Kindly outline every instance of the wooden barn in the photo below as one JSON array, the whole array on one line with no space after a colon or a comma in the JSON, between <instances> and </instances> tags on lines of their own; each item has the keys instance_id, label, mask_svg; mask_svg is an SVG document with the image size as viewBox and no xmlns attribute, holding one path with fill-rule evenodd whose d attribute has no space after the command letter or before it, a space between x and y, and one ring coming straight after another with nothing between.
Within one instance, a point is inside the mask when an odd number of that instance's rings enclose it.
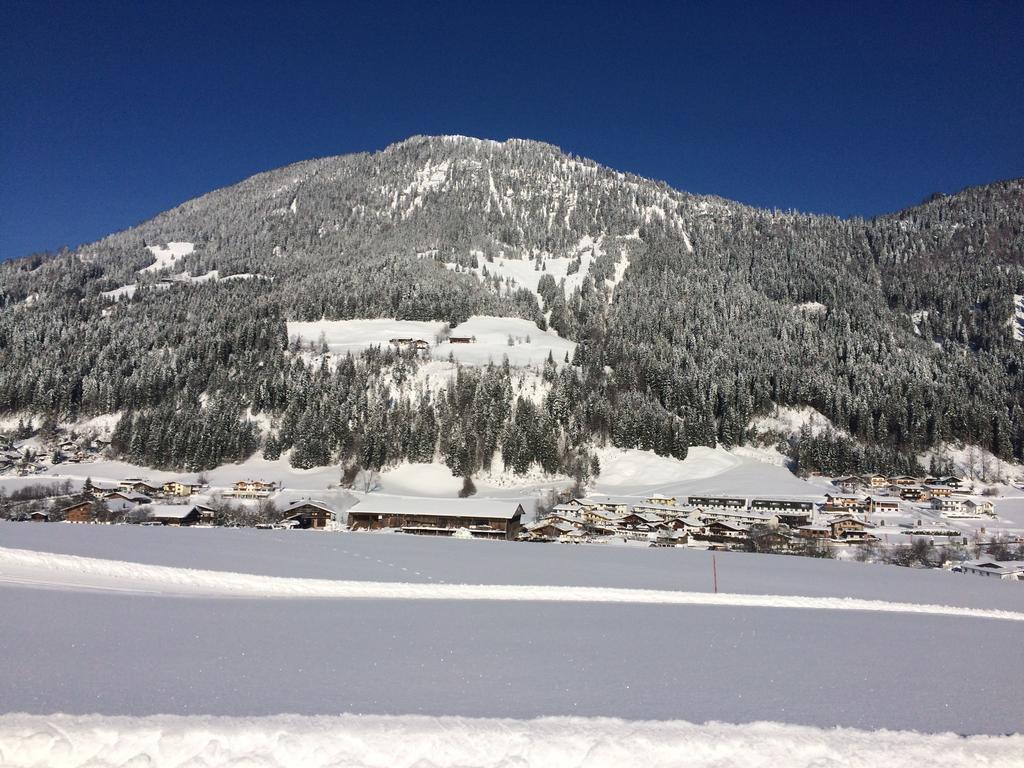
<instances>
[{"instance_id":1,"label":"wooden barn","mask_svg":"<svg viewBox=\"0 0 1024 768\"><path fill-rule=\"evenodd\" d=\"M154 504L147 507L146 521L153 523L158 523L168 526L190 526L198 524L201 519L201 512L196 506L182 505L163 505Z\"/></svg>"},{"instance_id":2,"label":"wooden barn","mask_svg":"<svg viewBox=\"0 0 1024 768\"><path fill-rule=\"evenodd\" d=\"M284 510L284 521L294 521L299 529L321 529L326 528L328 523L335 517L335 509L322 502L305 499L293 503Z\"/></svg>"},{"instance_id":3,"label":"wooden barn","mask_svg":"<svg viewBox=\"0 0 1024 768\"><path fill-rule=\"evenodd\" d=\"M92 503L88 501L81 501L63 508L60 511L60 515L65 522L76 523L90 523L95 521Z\"/></svg>"},{"instance_id":4,"label":"wooden barn","mask_svg":"<svg viewBox=\"0 0 1024 768\"><path fill-rule=\"evenodd\" d=\"M519 532L524 511L522 505L500 500L454 499L420 499L410 500L392 497L375 497L371 495L348 511L348 527L353 530L396 529L413 534L450 536L460 529L466 529L475 537L514 539Z\"/></svg>"}]
</instances>

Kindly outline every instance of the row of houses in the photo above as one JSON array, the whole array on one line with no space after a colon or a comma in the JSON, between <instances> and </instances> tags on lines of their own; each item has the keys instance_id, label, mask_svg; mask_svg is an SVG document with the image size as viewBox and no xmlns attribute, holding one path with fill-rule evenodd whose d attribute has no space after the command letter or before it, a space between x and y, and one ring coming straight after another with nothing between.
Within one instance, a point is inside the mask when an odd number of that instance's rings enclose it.
<instances>
[{"instance_id":1,"label":"row of houses","mask_svg":"<svg viewBox=\"0 0 1024 768\"><path fill-rule=\"evenodd\" d=\"M860 489L869 489L876 490L884 488L898 488L918 486L944 487L956 491L961 490L965 485L964 480L956 476L934 477L927 477L923 478L909 475L900 475L888 476L880 474L870 474L866 475L854 475L836 478L831 482L845 491L854 491Z\"/></svg>"},{"instance_id":2,"label":"row of houses","mask_svg":"<svg viewBox=\"0 0 1024 768\"><path fill-rule=\"evenodd\" d=\"M93 483L88 491L94 498L104 499L115 497L119 494L142 494L152 499L161 497L184 498L207 491L209 487L207 483L198 481L174 480L163 482L153 482L140 478L127 478L115 483L98 481ZM279 484L261 480L242 480L237 482L223 494L238 499L249 500L267 498L280 490Z\"/></svg>"},{"instance_id":3,"label":"row of houses","mask_svg":"<svg viewBox=\"0 0 1024 768\"><path fill-rule=\"evenodd\" d=\"M625 511L590 507L584 504L570 502L553 508L550 514L526 527L521 537L526 540L574 542L614 537L644 541L657 545L673 546L694 541L739 545L755 542L760 548L786 549L808 540L826 539L845 542L873 540L872 524L849 515L837 517L822 525L812 524L809 511L768 513L740 509L729 511L704 509L697 507L680 508L662 505L638 504Z\"/></svg>"}]
</instances>

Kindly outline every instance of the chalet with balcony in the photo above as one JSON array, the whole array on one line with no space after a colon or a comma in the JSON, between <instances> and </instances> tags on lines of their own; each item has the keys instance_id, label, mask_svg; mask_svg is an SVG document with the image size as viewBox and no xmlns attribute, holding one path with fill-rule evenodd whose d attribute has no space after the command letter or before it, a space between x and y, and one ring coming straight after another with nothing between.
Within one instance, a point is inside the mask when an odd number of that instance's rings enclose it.
<instances>
[{"instance_id":1,"label":"chalet with balcony","mask_svg":"<svg viewBox=\"0 0 1024 768\"><path fill-rule=\"evenodd\" d=\"M329 522L335 519L336 513L332 507L323 502L310 500L301 500L293 503L285 509L283 521L291 521L295 523L295 527L302 529L323 529L327 527Z\"/></svg>"},{"instance_id":2,"label":"chalet with balcony","mask_svg":"<svg viewBox=\"0 0 1024 768\"><path fill-rule=\"evenodd\" d=\"M853 493L866 486L863 478L856 476L848 476L834 479L832 483L841 490L846 493Z\"/></svg>"},{"instance_id":3,"label":"chalet with balcony","mask_svg":"<svg viewBox=\"0 0 1024 768\"><path fill-rule=\"evenodd\" d=\"M235 482L231 490L224 495L229 495L241 499L258 499L270 497L278 488L277 483L258 480L243 480Z\"/></svg>"},{"instance_id":4,"label":"chalet with balcony","mask_svg":"<svg viewBox=\"0 0 1024 768\"><path fill-rule=\"evenodd\" d=\"M61 518L66 522L73 523L90 523L95 522L95 517L92 502L88 501L80 501L60 509L59 513Z\"/></svg>"},{"instance_id":5,"label":"chalet with balcony","mask_svg":"<svg viewBox=\"0 0 1024 768\"><path fill-rule=\"evenodd\" d=\"M906 475L898 475L896 476L892 476L888 478L888 485L892 485L902 487L915 486L919 484L919 480L917 477Z\"/></svg>"},{"instance_id":6,"label":"chalet with balcony","mask_svg":"<svg viewBox=\"0 0 1024 768\"><path fill-rule=\"evenodd\" d=\"M899 500L895 498L875 497L869 497L867 501L867 506L869 513L874 515L883 514L898 515L900 511L900 504Z\"/></svg>"},{"instance_id":7,"label":"chalet with balcony","mask_svg":"<svg viewBox=\"0 0 1024 768\"><path fill-rule=\"evenodd\" d=\"M830 521L828 525L832 539L843 541L844 540L862 540L868 536L868 529L875 527L863 520L850 516L840 517Z\"/></svg>"},{"instance_id":8,"label":"chalet with balcony","mask_svg":"<svg viewBox=\"0 0 1024 768\"><path fill-rule=\"evenodd\" d=\"M648 504L663 506L675 507L677 503L677 498L673 496L657 494L646 497L645 501Z\"/></svg>"}]
</instances>

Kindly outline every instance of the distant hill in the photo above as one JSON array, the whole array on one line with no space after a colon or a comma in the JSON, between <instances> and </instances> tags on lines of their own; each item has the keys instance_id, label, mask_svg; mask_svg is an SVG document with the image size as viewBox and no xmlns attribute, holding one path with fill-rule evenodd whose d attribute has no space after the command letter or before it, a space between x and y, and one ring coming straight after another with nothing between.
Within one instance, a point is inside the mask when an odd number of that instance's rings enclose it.
<instances>
[{"instance_id":1,"label":"distant hill","mask_svg":"<svg viewBox=\"0 0 1024 768\"><path fill-rule=\"evenodd\" d=\"M1024 358L1018 297L1024 294L1024 179L973 187L873 221L761 210L715 197L693 195L529 141L492 142L462 137L414 137L381 151L299 162L197 198L139 225L78 249L0 264L0 412L71 421L108 413L122 413L112 447L122 457L154 466L202 469L261 450L271 457L286 451L296 466L341 464L375 467L400 461L442 459L460 476L492 466L522 473L536 466L583 477L597 470L591 448L604 441L683 457L689 445L739 444L752 439L751 422L783 405L816 410L832 427L791 437L785 447L802 469L909 468L923 449L951 440L981 445L1005 459L1024 459ZM327 339L290 336L288 324L362 318L437 322L429 353L389 339L332 351ZM471 318L512 317L536 323L536 340L519 324L498 322L476 319L489 333L471 355L442 336ZM543 340L551 354L545 365L522 350ZM351 327L323 326L349 340Z\"/></svg>"}]
</instances>

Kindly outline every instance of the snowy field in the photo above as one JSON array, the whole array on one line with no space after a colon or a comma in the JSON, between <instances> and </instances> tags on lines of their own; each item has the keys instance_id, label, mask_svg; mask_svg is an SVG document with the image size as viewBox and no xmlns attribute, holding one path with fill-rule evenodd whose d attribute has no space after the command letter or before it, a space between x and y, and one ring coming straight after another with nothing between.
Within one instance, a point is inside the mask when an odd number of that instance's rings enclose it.
<instances>
[{"instance_id":1,"label":"snowy field","mask_svg":"<svg viewBox=\"0 0 1024 768\"><path fill-rule=\"evenodd\" d=\"M289 339L299 338L304 342L318 344L322 338L330 355L354 354L374 346L388 347L391 338L422 339L430 344L432 358L445 361L450 355L464 365L481 366L493 362L499 365L506 356L512 366L540 366L551 354L558 363L564 362L567 353L571 359L576 344L561 337L552 330L543 331L532 321L508 317L474 316L451 330L449 336L472 338L473 342L464 344L438 341L438 335L447 327L446 323L381 319L366 319L333 321L325 320L309 322L289 321L286 328Z\"/></svg>"},{"instance_id":2,"label":"snowy field","mask_svg":"<svg viewBox=\"0 0 1024 768\"><path fill-rule=\"evenodd\" d=\"M138 271L141 273L149 273L156 272L174 265L177 260L194 252L195 248L192 242L170 242L165 245L148 246L148 249L154 257L154 263Z\"/></svg>"},{"instance_id":3,"label":"snowy field","mask_svg":"<svg viewBox=\"0 0 1024 768\"><path fill-rule=\"evenodd\" d=\"M0 746L0 766L249 765L436 766L675 765L740 766L922 765L1021 766L1024 710L1015 676L1024 663L1024 592L1019 584L932 570L782 556L632 546L535 544L347 532L0 523ZM608 447L599 452L603 472L592 492L639 500L646 495L708 493L816 498L831 488L824 479L800 481L764 451L693 448L685 461ZM311 495L344 510L362 494L338 489L338 468L304 470L257 458L207 472L213 491L244 478L282 482L278 504ZM375 496L454 497L461 483L440 465L405 465L382 473ZM0 478L7 490L38 482L182 477L114 461L53 468L36 478ZM478 478L478 497L523 502L529 516L538 493L567 483L565 477ZM999 499L1008 520L1024 519L1024 498Z\"/></svg>"},{"instance_id":4,"label":"snowy field","mask_svg":"<svg viewBox=\"0 0 1024 768\"><path fill-rule=\"evenodd\" d=\"M719 593L713 593L710 552L455 540L383 534L1 523L0 536L0 646L6 650L1 673L0 765L214 765L236 759L247 765L587 765L672 764L680 749L707 765L830 765L855 752L860 764L917 765L1012 765L1024 739L978 737L1022 731L1019 688L1011 679L1023 662L1024 593L1019 585L942 572L778 556L717 553Z\"/></svg>"}]
</instances>

